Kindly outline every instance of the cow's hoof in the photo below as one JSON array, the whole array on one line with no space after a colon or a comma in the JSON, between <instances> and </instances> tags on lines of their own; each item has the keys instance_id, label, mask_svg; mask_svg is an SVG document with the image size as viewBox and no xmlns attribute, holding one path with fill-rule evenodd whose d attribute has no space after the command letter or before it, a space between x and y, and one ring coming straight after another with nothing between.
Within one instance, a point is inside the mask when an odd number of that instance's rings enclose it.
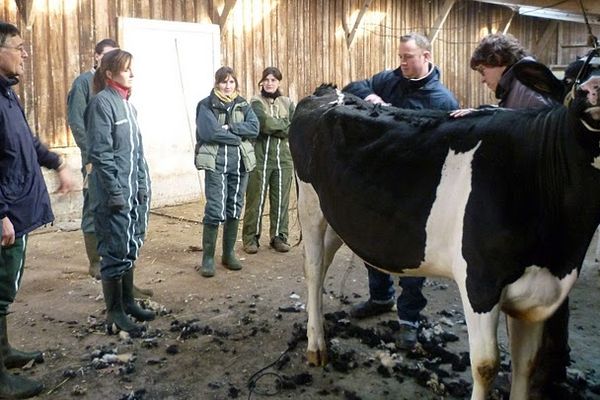
<instances>
[{"instance_id":1,"label":"cow's hoof","mask_svg":"<svg viewBox=\"0 0 600 400\"><path fill-rule=\"evenodd\" d=\"M320 352L322 351L307 351L307 359L309 366L325 366L327 363L327 353L326 351Z\"/></svg>"}]
</instances>

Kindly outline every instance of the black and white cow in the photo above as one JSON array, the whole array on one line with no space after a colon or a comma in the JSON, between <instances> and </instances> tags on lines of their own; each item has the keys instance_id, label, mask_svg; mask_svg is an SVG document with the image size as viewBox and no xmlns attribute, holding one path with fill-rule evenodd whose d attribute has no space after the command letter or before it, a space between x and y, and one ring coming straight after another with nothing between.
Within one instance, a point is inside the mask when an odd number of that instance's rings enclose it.
<instances>
[{"instance_id":1,"label":"black and white cow","mask_svg":"<svg viewBox=\"0 0 600 400\"><path fill-rule=\"evenodd\" d=\"M562 107L540 111L486 110L455 120L445 112L404 110L378 107L324 85L299 103L290 129L290 144L299 182L299 213L305 249L305 273L308 284L308 360L312 365L326 364L326 344L323 331L322 288L326 271L342 241L365 261L387 272L415 276L439 276L452 278L458 285L467 322L473 379L472 399L484 399L498 371L497 329L500 311L507 313L513 369L511 399L528 399L528 381L540 342L543 323L565 299L576 280L585 254L600 218L600 75L583 82L570 108Z\"/></svg>"}]
</instances>

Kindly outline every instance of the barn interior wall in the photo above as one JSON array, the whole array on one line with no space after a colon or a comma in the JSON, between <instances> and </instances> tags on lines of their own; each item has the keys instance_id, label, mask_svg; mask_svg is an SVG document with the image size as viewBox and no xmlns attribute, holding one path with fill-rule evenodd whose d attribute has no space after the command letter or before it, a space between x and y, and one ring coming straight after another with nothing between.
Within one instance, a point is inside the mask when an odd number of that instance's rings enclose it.
<instances>
[{"instance_id":1,"label":"barn interior wall","mask_svg":"<svg viewBox=\"0 0 600 400\"><path fill-rule=\"evenodd\" d=\"M39 0L32 3L36 6L25 15L16 6L27 2L15 0L1 0L0 18L18 25L27 44L30 57L26 63L26 73L18 89L32 127L44 142L57 149L76 149L66 121L66 96L73 78L92 66L94 43L106 37L118 37L118 16L202 23L220 23L222 64L233 66L239 75L242 95L250 96L257 91L257 82L264 66L275 65L282 69L284 76L283 86L295 101L307 95L322 82L336 83L340 87L353 80L366 78L383 69L397 67L398 36L413 31L429 34L446 0L372 0L358 27L352 43L348 46L344 25L351 31L365 0L138 0ZM536 56L546 64L559 66L586 52L585 48L562 48L564 44L586 43L587 30L584 24L552 21L514 14L510 8L467 0L456 0L434 44L434 61L440 66L444 83L456 94L462 107L495 103L493 96L479 81L479 76L468 67L470 54L483 35L503 29L511 21L508 31L518 37L526 48L538 50ZM600 26L593 25L594 34L600 35ZM161 48L156 48L156 57L161 57ZM232 5L230 13L222 12Z\"/></svg>"}]
</instances>

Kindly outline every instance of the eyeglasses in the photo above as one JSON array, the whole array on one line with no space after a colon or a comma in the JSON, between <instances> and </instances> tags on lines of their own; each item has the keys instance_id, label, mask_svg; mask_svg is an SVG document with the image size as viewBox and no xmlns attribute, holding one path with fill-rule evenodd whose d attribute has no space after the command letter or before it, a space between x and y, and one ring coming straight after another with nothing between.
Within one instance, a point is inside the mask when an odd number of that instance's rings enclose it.
<instances>
[{"instance_id":1,"label":"eyeglasses","mask_svg":"<svg viewBox=\"0 0 600 400\"><path fill-rule=\"evenodd\" d=\"M485 70L488 68L488 67L481 64L476 67L475 66L475 71L476 71L482 75L484 75Z\"/></svg>"},{"instance_id":2,"label":"eyeglasses","mask_svg":"<svg viewBox=\"0 0 600 400\"><path fill-rule=\"evenodd\" d=\"M23 54L23 53L27 53L26 49L25 49L24 45L20 45L15 47L11 46L0 46L0 47L9 49L16 50Z\"/></svg>"}]
</instances>

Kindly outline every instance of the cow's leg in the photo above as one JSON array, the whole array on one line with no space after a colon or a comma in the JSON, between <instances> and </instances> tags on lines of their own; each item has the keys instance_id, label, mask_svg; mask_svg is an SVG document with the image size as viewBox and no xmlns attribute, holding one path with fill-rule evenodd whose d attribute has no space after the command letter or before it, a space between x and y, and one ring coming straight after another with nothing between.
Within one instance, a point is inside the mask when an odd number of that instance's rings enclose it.
<instances>
[{"instance_id":1,"label":"cow's leg","mask_svg":"<svg viewBox=\"0 0 600 400\"><path fill-rule=\"evenodd\" d=\"M521 320L508 316L508 327L512 366L512 379L510 395L510 400L525 400L529 398L529 380L532 375L535 362L535 358L541 343L544 322L532 322Z\"/></svg>"},{"instance_id":2,"label":"cow's leg","mask_svg":"<svg viewBox=\"0 0 600 400\"><path fill-rule=\"evenodd\" d=\"M499 356L497 344L497 332L499 313L499 307L497 304L490 312L484 313L476 313L472 310L469 302L465 295L463 299L464 308L468 331L469 341L470 357L473 380L473 388L471 400L485 400L499 369Z\"/></svg>"},{"instance_id":3,"label":"cow's leg","mask_svg":"<svg viewBox=\"0 0 600 400\"><path fill-rule=\"evenodd\" d=\"M327 361L327 349L323 327L322 298L323 283L326 272L334 256L335 252L341 245L341 241L325 220L319 205L319 199L311 185L299 181L298 200L298 210L304 244L305 259L304 264L304 271L308 289L308 297L307 306L308 316L307 333L308 339L307 358L310 365L325 365Z\"/></svg>"}]
</instances>

